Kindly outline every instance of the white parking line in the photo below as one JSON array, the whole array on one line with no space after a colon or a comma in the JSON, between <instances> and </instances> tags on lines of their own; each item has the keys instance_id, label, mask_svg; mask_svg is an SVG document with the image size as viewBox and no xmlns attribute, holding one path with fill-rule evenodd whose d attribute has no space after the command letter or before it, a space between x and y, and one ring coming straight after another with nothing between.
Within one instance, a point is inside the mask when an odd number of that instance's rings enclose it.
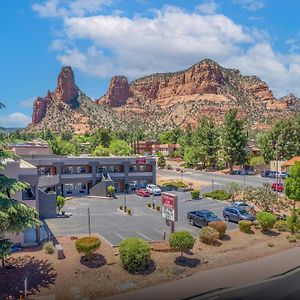
<instances>
[{"instance_id":1,"label":"white parking line","mask_svg":"<svg viewBox=\"0 0 300 300\"><path fill-rule=\"evenodd\" d=\"M114 233L123 240L125 240L125 238L116 232Z\"/></svg>"},{"instance_id":2,"label":"white parking line","mask_svg":"<svg viewBox=\"0 0 300 300\"><path fill-rule=\"evenodd\" d=\"M154 229L154 231L158 232L159 233L164 234L164 232Z\"/></svg>"},{"instance_id":3,"label":"white parking line","mask_svg":"<svg viewBox=\"0 0 300 300\"><path fill-rule=\"evenodd\" d=\"M136 233L147 239L151 241L154 241L152 239L146 236L138 231L135 231Z\"/></svg>"}]
</instances>

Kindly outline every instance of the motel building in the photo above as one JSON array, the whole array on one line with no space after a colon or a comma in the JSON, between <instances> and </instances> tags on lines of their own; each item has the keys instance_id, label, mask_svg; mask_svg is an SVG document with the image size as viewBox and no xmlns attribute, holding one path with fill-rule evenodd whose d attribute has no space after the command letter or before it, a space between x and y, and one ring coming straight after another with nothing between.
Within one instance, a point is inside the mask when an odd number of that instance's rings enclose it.
<instances>
[{"instance_id":1,"label":"motel building","mask_svg":"<svg viewBox=\"0 0 300 300\"><path fill-rule=\"evenodd\" d=\"M8 145L8 148L18 155L19 159L6 162L2 172L5 176L23 181L30 184L29 189L14 195L14 199L21 201L36 208L38 211L41 219L56 217L56 195L62 195L66 197L74 197L91 195L96 196L106 196L108 185L114 185L117 192L124 192L126 184L130 185L131 182L135 182L138 186L143 187L150 183L156 183L156 160L151 157L126 156L120 157L114 156L112 157L72 156L65 157L52 154L51 150L46 144L42 145L40 141L37 146L33 142L25 144L20 144ZM38 242L40 238L38 230L30 229L29 231L14 237L9 237L14 242L23 245Z\"/></svg>"}]
</instances>

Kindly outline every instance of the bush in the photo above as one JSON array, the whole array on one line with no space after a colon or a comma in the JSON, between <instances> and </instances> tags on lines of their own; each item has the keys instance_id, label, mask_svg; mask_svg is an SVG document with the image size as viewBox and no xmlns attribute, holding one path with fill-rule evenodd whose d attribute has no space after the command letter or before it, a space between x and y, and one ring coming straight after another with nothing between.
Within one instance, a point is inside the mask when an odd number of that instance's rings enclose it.
<instances>
[{"instance_id":1,"label":"bush","mask_svg":"<svg viewBox=\"0 0 300 300\"><path fill-rule=\"evenodd\" d=\"M218 231L219 235L219 238L222 238L224 236L227 229L227 224L223 221L213 221L208 224L208 226L213 228Z\"/></svg>"},{"instance_id":2,"label":"bush","mask_svg":"<svg viewBox=\"0 0 300 300\"><path fill-rule=\"evenodd\" d=\"M288 226L286 221L282 220L279 220L275 222L274 227L277 230L281 232L289 231L288 230Z\"/></svg>"},{"instance_id":3,"label":"bush","mask_svg":"<svg viewBox=\"0 0 300 300\"><path fill-rule=\"evenodd\" d=\"M200 190L193 190L192 189L191 194L192 199L198 199L200 196Z\"/></svg>"},{"instance_id":4,"label":"bush","mask_svg":"<svg viewBox=\"0 0 300 300\"><path fill-rule=\"evenodd\" d=\"M246 233L250 233L252 232L251 228L252 224L252 222L248 220L242 220L238 222L239 227L240 231Z\"/></svg>"},{"instance_id":5,"label":"bush","mask_svg":"<svg viewBox=\"0 0 300 300\"><path fill-rule=\"evenodd\" d=\"M130 238L122 241L119 247L119 253L121 262L123 267L130 272L140 272L145 270L148 268L150 261L150 247L148 243L141 239L137 238Z\"/></svg>"},{"instance_id":6,"label":"bush","mask_svg":"<svg viewBox=\"0 0 300 300\"><path fill-rule=\"evenodd\" d=\"M75 242L75 246L78 253L82 253L86 256L85 257L89 259L92 258L93 254L93 252L100 248L101 242L97 237L84 237L79 239Z\"/></svg>"},{"instance_id":7,"label":"bush","mask_svg":"<svg viewBox=\"0 0 300 300\"><path fill-rule=\"evenodd\" d=\"M55 252L55 248L53 242L49 241L50 242L45 242L43 245L43 249L46 254L53 254Z\"/></svg>"},{"instance_id":8,"label":"bush","mask_svg":"<svg viewBox=\"0 0 300 300\"><path fill-rule=\"evenodd\" d=\"M179 181L172 181L170 182L166 182L162 184L162 186L166 186L171 187L176 189L181 188L186 188L189 186L183 182Z\"/></svg>"},{"instance_id":9,"label":"bush","mask_svg":"<svg viewBox=\"0 0 300 300\"><path fill-rule=\"evenodd\" d=\"M113 196L115 192L116 189L115 188L113 185L109 185L107 188L107 191L109 196Z\"/></svg>"},{"instance_id":10,"label":"bush","mask_svg":"<svg viewBox=\"0 0 300 300\"><path fill-rule=\"evenodd\" d=\"M179 250L181 253L181 258L182 256L183 251L186 251L192 248L194 244L194 239L189 232L185 231L179 231L171 234L169 240L169 244L172 249Z\"/></svg>"},{"instance_id":11,"label":"bush","mask_svg":"<svg viewBox=\"0 0 300 300\"><path fill-rule=\"evenodd\" d=\"M151 208L152 206L152 204L151 203L147 203L147 207Z\"/></svg>"},{"instance_id":12,"label":"bush","mask_svg":"<svg viewBox=\"0 0 300 300\"><path fill-rule=\"evenodd\" d=\"M256 217L259 223L260 227L262 231L270 229L272 229L277 220L277 217L271 213L263 211L261 211L256 214Z\"/></svg>"},{"instance_id":13,"label":"bush","mask_svg":"<svg viewBox=\"0 0 300 300\"><path fill-rule=\"evenodd\" d=\"M128 207L127 212L130 216L131 214L132 213L130 208L129 209Z\"/></svg>"},{"instance_id":14,"label":"bush","mask_svg":"<svg viewBox=\"0 0 300 300\"><path fill-rule=\"evenodd\" d=\"M290 235L286 237L290 243L294 243L297 242L297 241L294 235Z\"/></svg>"},{"instance_id":15,"label":"bush","mask_svg":"<svg viewBox=\"0 0 300 300\"><path fill-rule=\"evenodd\" d=\"M216 241L219 236L219 232L215 229L211 227L208 226L203 228L200 231L199 237L201 242L211 245L212 244Z\"/></svg>"},{"instance_id":16,"label":"bush","mask_svg":"<svg viewBox=\"0 0 300 300\"><path fill-rule=\"evenodd\" d=\"M296 211L292 209L291 216L288 217L286 223L287 221L287 227L289 231L293 234L299 230L300 228L300 218Z\"/></svg>"},{"instance_id":17,"label":"bush","mask_svg":"<svg viewBox=\"0 0 300 300\"><path fill-rule=\"evenodd\" d=\"M120 208L118 209L123 210L123 206L122 205L118 207Z\"/></svg>"},{"instance_id":18,"label":"bush","mask_svg":"<svg viewBox=\"0 0 300 300\"><path fill-rule=\"evenodd\" d=\"M159 213L160 209L160 205L157 205L156 208L156 209Z\"/></svg>"},{"instance_id":19,"label":"bush","mask_svg":"<svg viewBox=\"0 0 300 300\"><path fill-rule=\"evenodd\" d=\"M260 229L260 225L258 221L259 220L255 220L252 222L252 226L253 225L255 229Z\"/></svg>"},{"instance_id":20,"label":"bush","mask_svg":"<svg viewBox=\"0 0 300 300\"><path fill-rule=\"evenodd\" d=\"M218 200L227 200L231 198L230 192L229 194L227 191L223 190L215 190L215 191L207 193L203 196L208 197Z\"/></svg>"},{"instance_id":21,"label":"bush","mask_svg":"<svg viewBox=\"0 0 300 300\"><path fill-rule=\"evenodd\" d=\"M58 213L60 213L61 209L64 207L65 203L65 198L63 196L59 195L56 197L56 202Z\"/></svg>"}]
</instances>

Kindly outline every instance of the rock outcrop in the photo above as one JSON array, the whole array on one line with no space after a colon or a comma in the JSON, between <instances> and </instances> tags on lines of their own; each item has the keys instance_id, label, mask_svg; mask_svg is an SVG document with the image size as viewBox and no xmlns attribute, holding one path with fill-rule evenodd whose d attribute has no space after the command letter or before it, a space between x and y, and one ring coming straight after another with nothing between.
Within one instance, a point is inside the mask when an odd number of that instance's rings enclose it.
<instances>
[{"instance_id":1,"label":"rock outcrop","mask_svg":"<svg viewBox=\"0 0 300 300\"><path fill-rule=\"evenodd\" d=\"M97 101L98 102L102 102L112 107L118 107L124 105L129 97L129 84L127 78L123 76L116 76L112 78L110 82L108 91L106 95L102 97L103 98Z\"/></svg>"}]
</instances>

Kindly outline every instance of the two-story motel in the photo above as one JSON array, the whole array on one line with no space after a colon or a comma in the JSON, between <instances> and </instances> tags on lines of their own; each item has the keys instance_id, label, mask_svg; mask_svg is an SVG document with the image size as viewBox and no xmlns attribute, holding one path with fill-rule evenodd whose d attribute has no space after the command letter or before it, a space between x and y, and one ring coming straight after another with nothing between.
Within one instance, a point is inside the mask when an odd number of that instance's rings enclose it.
<instances>
[{"instance_id":1,"label":"two-story motel","mask_svg":"<svg viewBox=\"0 0 300 300\"><path fill-rule=\"evenodd\" d=\"M9 145L9 148L20 156L20 160L10 161L6 161L5 168L2 172L6 176L20 180L29 183L30 187L28 190L18 193L13 198L33 206L38 210L41 218L56 217L56 195L60 194L64 196L84 196L89 194L98 196L106 194L106 189L108 185L113 184L118 192L123 192L125 189L125 185L134 182L140 186L144 186L149 183L156 183L156 160L151 157L94 157L90 156L66 157L53 155L50 150L40 145L36 146L32 143L24 144ZM38 232L34 235L32 229L20 236L11 240L22 244L32 242L33 237L37 240L39 239Z\"/></svg>"}]
</instances>

